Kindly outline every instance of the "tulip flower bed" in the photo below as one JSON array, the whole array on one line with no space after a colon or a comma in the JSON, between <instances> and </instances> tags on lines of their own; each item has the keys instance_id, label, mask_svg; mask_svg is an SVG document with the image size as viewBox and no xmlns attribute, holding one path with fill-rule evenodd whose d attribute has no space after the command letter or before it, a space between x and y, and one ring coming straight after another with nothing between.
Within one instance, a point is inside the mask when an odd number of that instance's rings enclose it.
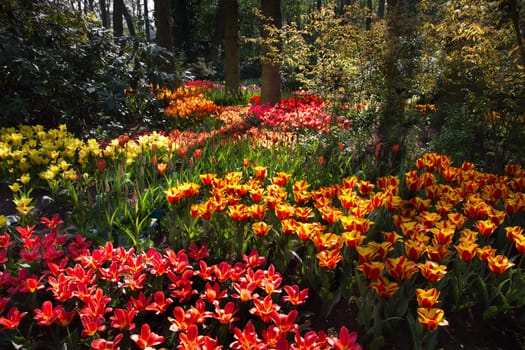
<instances>
[{"instance_id":1,"label":"tulip flower bed","mask_svg":"<svg viewBox=\"0 0 525 350\"><path fill-rule=\"evenodd\" d=\"M340 171L323 178L326 167L315 154L301 154L300 134L247 126L240 116L245 109L225 108L219 117L225 124L219 129L198 133L184 130L128 135L106 141L76 139L64 126L49 131L37 126L0 130L0 176L9 182L17 215L0 216L0 348L39 346L100 349L223 348L336 349L387 348L391 333L401 331L410 347L431 349L441 342L438 336L445 325L456 330L455 314L476 311L475 317L513 321L517 330L525 326L519 318L525 307L524 257L525 170L518 165L508 165L502 174L486 174L467 161L456 167L446 155L427 153L401 176L384 176L373 181ZM31 189L46 188L50 197L68 202L72 208L58 216L39 218ZM331 330L312 327L308 317L314 305L319 319L328 318L336 306L347 305L349 320L342 320L347 326ZM344 153L334 153L334 159L341 159Z\"/></svg>"},{"instance_id":2,"label":"tulip flower bed","mask_svg":"<svg viewBox=\"0 0 525 350\"><path fill-rule=\"evenodd\" d=\"M328 111L330 104L322 99L313 95L305 94L302 96L286 98L281 99L280 103L275 105L267 104L261 104L259 95L254 97L250 100L251 105L247 113L247 119L253 118L264 125L270 128L275 128L284 131L299 131L307 129L323 132L328 132L332 123L342 128L346 128L350 127L350 123L348 119L335 117Z\"/></svg>"},{"instance_id":3,"label":"tulip flower bed","mask_svg":"<svg viewBox=\"0 0 525 350\"><path fill-rule=\"evenodd\" d=\"M212 101L205 97L205 91L212 88L206 84L192 84L182 86L173 91L166 88L160 89L157 93L157 99L165 102L166 106L164 110L165 115L172 119L174 127L184 127L200 123L203 118L212 114L218 113L220 108Z\"/></svg>"},{"instance_id":4,"label":"tulip flower bed","mask_svg":"<svg viewBox=\"0 0 525 350\"><path fill-rule=\"evenodd\" d=\"M0 236L0 262L3 266L0 276L0 315L2 349L10 346L27 348L40 343L47 348L132 349L175 348L179 349L264 348L325 349L336 348L361 349L356 341L357 335L343 327L338 335L328 335L322 331L310 331L301 335L297 307L306 302L308 290L283 283L283 278L270 263L265 269L265 259L254 250L237 263L222 261L209 265L206 260L209 256L205 244L199 247L193 244L186 250L174 251L168 248L160 252L154 248L137 253L133 248L115 247L110 243L95 248L83 236L60 233L62 221L58 215L51 218L42 218L43 227L36 230L36 226L16 227L15 232L6 232Z\"/></svg>"}]
</instances>

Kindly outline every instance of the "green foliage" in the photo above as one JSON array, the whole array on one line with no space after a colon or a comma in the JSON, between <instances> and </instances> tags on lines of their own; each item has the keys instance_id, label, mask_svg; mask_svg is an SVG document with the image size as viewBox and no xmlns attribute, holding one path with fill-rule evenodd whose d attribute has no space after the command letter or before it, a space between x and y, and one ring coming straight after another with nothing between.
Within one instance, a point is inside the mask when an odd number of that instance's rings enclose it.
<instances>
[{"instance_id":1,"label":"green foliage","mask_svg":"<svg viewBox=\"0 0 525 350\"><path fill-rule=\"evenodd\" d=\"M11 0L0 4L0 64L3 68L0 73L0 103L3 107L0 114L7 125L39 123L47 127L53 127L66 122L70 130L77 132L93 129L100 125L106 129L113 126L119 131L124 125L150 122L160 114L147 83L168 79L173 82L174 76L154 73L169 57L154 47L126 41L115 43L109 33L99 27L93 19L82 15L61 4L42 2L33 3Z\"/></svg>"},{"instance_id":2,"label":"green foliage","mask_svg":"<svg viewBox=\"0 0 525 350\"><path fill-rule=\"evenodd\" d=\"M440 144L445 145L444 151L452 150L453 146L463 147L463 151L456 147L453 152L475 153L466 156L494 169L499 168L511 159L515 161L523 161L523 138L517 135L523 135L524 129L523 117L525 113L525 76L521 64L520 47L511 18L513 13L523 20L525 8L521 6L513 10L505 6L506 1L470 1L463 0L441 4L430 1L422 1L419 6L421 16L425 24L420 27L422 41L419 76L421 91L435 99L439 107L443 107L444 113L439 113L433 123L439 126L444 124Z\"/></svg>"}]
</instances>

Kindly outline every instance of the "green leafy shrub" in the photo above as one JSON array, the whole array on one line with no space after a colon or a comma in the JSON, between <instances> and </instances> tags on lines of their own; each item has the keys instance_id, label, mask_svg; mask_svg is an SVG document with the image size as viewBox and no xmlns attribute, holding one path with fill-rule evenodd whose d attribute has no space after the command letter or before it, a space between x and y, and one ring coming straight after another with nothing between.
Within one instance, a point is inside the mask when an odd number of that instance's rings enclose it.
<instances>
[{"instance_id":1,"label":"green leafy shrub","mask_svg":"<svg viewBox=\"0 0 525 350\"><path fill-rule=\"evenodd\" d=\"M171 60L172 56L158 48L123 39L116 43L108 32L98 26L94 19L82 15L59 3L38 2L34 3L10 0L0 4L0 92L0 103L3 107L0 114L7 126L22 124L40 124L46 127L55 127L66 122L70 130L76 132L94 129L99 126L107 130L109 126L118 130L127 124L149 123L162 115L149 86L149 82L174 81L175 76L163 73L160 68Z\"/></svg>"}]
</instances>

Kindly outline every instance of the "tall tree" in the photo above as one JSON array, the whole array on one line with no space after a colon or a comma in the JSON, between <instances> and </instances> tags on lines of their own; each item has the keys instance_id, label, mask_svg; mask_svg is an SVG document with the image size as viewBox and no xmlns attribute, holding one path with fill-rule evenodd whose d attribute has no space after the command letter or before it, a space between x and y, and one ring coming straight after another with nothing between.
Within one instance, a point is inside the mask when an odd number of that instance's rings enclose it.
<instances>
[{"instance_id":1,"label":"tall tree","mask_svg":"<svg viewBox=\"0 0 525 350\"><path fill-rule=\"evenodd\" d=\"M113 5L113 32L115 37L119 37L123 36L123 19L124 5L123 0L114 0Z\"/></svg>"},{"instance_id":2,"label":"tall tree","mask_svg":"<svg viewBox=\"0 0 525 350\"><path fill-rule=\"evenodd\" d=\"M405 101L414 93L411 89L415 70L414 66L417 59L415 33L416 13L414 9L414 0L388 0L386 11L386 45L382 59L382 73L384 81L382 96L383 104L383 111L378 131L378 140L376 153L380 161L387 162L394 162L398 160L391 158L400 157L397 152L390 152L395 144L403 145L407 136L409 124L404 112Z\"/></svg>"},{"instance_id":3,"label":"tall tree","mask_svg":"<svg viewBox=\"0 0 525 350\"><path fill-rule=\"evenodd\" d=\"M156 37L157 44L171 51L173 50L172 28L173 20L171 14L171 0L155 0L154 4L155 18L155 22L157 30Z\"/></svg>"},{"instance_id":4,"label":"tall tree","mask_svg":"<svg viewBox=\"0 0 525 350\"><path fill-rule=\"evenodd\" d=\"M109 29L110 24L109 21L109 13L108 15L106 0L99 0L99 3L101 15L102 25L103 23L104 28Z\"/></svg>"},{"instance_id":5,"label":"tall tree","mask_svg":"<svg viewBox=\"0 0 525 350\"><path fill-rule=\"evenodd\" d=\"M220 48L222 45L224 39L225 25L225 19L224 6L225 0L219 0L216 8L215 19L215 25L212 37L209 51L208 56L209 61L214 62L216 61L219 55Z\"/></svg>"},{"instance_id":6,"label":"tall tree","mask_svg":"<svg viewBox=\"0 0 525 350\"><path fill-rule=\"evenodd\" d=\"M379 0L378 3L378 7L377 14L378 18L383 19L385 14L385 0Z\"/></svg>"},{"instance_id":7,"label":"tall tree","mask_svg":"<svg viewBox=\"0 0 525 350\"><path fill-rule=\"evenodd\" d=\"M151 38L150 30L149 15L149 8L148 6L149 0L144 0L144 20L145 38L146 42L149 42Z\"/></svg>"},{"instance_id":8,"label":"tall tree","mask_svg":"<svg viewBox=\"0 0 525 350\"><path fill-rule=\"evenodd\" d=\"M261 92L261 103L276 103L280 101L281 95L281 80L279 56L280 47L279 32L282 26L281 9L281 0L261 0L261 7L263 19L262 28L263 47L262 58L263 62L262 67Z\"/></svg>"},{"instance_id":9,"label":"tall tree","mask_svg":"<svg viewBox=\"0 0 525 350\"><path fill-rule=\"evenodd\" d=\"M126 21L126 25L128 29L130 36L135 37L136 35L135 29L134 27L133 20L130 13L125 5L123 0L114 0L113 5L113 31L115 37L119 37L123 36L123 17Z\"/></svg>"},{"instance_id":10,"label":"tall tree","mask_svg":"<svg viewBox=\"0 0 525 350\"><path fill-rule=\"evenodd\" d=\"M224 47L225 51L224 62L225 81L226 89L229 93L238 94L240 89L240 74L239 51L239 5L237 0L224 0Z\"/></svg>"}]
</instances>

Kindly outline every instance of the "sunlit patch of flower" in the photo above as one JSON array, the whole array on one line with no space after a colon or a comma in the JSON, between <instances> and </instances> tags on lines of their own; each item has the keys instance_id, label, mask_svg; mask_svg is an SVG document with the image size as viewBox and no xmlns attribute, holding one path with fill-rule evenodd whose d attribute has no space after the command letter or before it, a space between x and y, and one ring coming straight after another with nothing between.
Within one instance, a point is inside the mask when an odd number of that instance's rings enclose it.
<instances>
[{"instance_id":1,"label":"sunlit patch of flower","mask_svg":"<svg viewBox=\"0 0 525 350\"><path fill-rule=\"evenodd\" d=\"M304 129L309 129L324 132L329 132L330 126L335 124L339 127L345 128L350 126L349 121L344 118L340 118L333 115L328 110L331 105L323 99L309 94L305 96L285 98L281 99L280 103L274 105L268 104L260 104L260 95L251 99L251 105L246 114L247 118L254 118L267 127L287 132L290 131L300 131Z\"/></svg>"},{"instance_id":2,"label":"sunlit patch of flower","mask_svg":"<svg viewBox=\"0 0 525 350\"><path fill-rule=\"evenodd\" d=\"M164 113L169 117L185 118L192 117L196 123L199 121L205 116L217 113L220 108L212 101L207 99L204 94L206 90L212 88L205 84L196 84L188 82L183 86L179 87L175 90L171 90L167 88L158 89L156 95L159 100L164 101L167 105L164 110Z\"/></svg>"}]
</instances>

